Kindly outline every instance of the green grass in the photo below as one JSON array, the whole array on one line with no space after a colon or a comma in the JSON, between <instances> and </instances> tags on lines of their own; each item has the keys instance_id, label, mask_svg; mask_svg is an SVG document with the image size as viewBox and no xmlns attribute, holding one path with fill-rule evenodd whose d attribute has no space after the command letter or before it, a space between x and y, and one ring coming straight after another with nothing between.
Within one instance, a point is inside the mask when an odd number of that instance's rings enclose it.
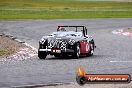
<instances>
[{"instance_id":1,"label":"green grass","mask_svg":"<svg viewBox=\"0 0 132 88\"><path fill-rule=\"evenodd\" d=\"M8 50L4 50L0 49L0 57L3 57L9 55L9 54Z\"/></svg>"},{"instance_id":2,"label":"green grass","mask_svg":"<svg viewBox=\"0 0 132 88\"><path fill-rule=\"evenodd\" d=\"M98 18L131 18L132 16L132 2L121 2L103 1L95 1L83 0L85 1L77 0L0 0L0 19L73 19Z\"/></svg>"}]
</instances>

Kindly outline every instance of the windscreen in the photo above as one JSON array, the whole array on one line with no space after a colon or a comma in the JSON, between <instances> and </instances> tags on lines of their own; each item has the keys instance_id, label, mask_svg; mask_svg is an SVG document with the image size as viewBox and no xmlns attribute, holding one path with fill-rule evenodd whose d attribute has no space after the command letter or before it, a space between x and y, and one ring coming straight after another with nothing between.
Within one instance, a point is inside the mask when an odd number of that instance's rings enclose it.
<instances>
[{"instance_id":1,"label":"windscreen","mask_svg":"<svg viewBox=\"0 0 132 88\"><path fill-rule=\"evenodd\" d=\"M58 31L69 31L82 32L83 30L83 26L78 27L80 26L58 26L57 32Z\"/></svg>"}]
</instances>

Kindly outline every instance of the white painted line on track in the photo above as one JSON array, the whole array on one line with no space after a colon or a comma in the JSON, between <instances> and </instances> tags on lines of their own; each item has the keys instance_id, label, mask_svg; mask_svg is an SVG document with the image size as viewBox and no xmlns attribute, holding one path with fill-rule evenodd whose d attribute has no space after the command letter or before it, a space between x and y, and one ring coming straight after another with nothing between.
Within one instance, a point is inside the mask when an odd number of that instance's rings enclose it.
<instances>
[{"instance_id":1,"label":"white painted line on track","mask_svg":"<svg viewBox=\"0 0 132 88\"><path fill-rule=\"evenodd\" d=\"M132 63L132 61L109 61L112 63Z\"/></svg>"},{"instance_id":2,"label":"white painted line on track","mask_svg":"<svg viewBox=\"0 0 132 88\"><path fill-rule=\"evenodd\" d=\"M22 43L29 47L33 50L37 52L37 49L36 48L32 46L27 43Z\"/></svg>"},{"instance_id":3,"label":"white painted line on track","mask_svg":"<svg viewBox=\"0 0 132 88\"><path fill-rule=\"evenodd\" d=\"M117 30L113 30L112 33L114 34L127 36L132 36L132 32L124 31L123 29L119 29Z\"/></svg>"}]
</instances>

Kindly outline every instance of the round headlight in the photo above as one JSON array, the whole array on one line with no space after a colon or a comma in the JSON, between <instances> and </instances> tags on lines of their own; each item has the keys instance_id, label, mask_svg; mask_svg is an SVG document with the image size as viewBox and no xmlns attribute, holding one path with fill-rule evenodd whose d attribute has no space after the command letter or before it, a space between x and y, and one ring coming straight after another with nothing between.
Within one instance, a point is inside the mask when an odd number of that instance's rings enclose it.
<instances>
[{"instance_id":1,"label":"round headlight","mask_svg":"<svg viewBox=\"0 0 132 88\"><path fill-rule=\"evenodd\" d=\"M68 43L71 45L74 45L76 41L74 39L70 39Z\"/></svg>"},{"instance_id":2,"label":"round headlight","mask_svg":"<svg viewBox=\"0 0 132 88\"><path fill-rule=\"evenodd\" d=\"M44 44L46 40L42 38L39 42L42 44Z\"/></svg>"}]
</instances>

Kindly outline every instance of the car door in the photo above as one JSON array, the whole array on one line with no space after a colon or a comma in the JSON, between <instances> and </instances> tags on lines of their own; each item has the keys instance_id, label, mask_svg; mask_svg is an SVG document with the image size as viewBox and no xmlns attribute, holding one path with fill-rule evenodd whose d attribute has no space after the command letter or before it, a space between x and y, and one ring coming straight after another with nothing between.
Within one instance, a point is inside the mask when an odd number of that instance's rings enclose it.
<instances>
[{"instance_id":1,"label":"car door","mask_svg":"<svg viewBox=\"0 0 132 88\"><path fill-rule=\"evenodd\" d=\"M89 47L89 43L87 39L85 37L85 39L80 41L80 53L83 54L88 53L90 49Z\"/></svg>"}]
</instances>

